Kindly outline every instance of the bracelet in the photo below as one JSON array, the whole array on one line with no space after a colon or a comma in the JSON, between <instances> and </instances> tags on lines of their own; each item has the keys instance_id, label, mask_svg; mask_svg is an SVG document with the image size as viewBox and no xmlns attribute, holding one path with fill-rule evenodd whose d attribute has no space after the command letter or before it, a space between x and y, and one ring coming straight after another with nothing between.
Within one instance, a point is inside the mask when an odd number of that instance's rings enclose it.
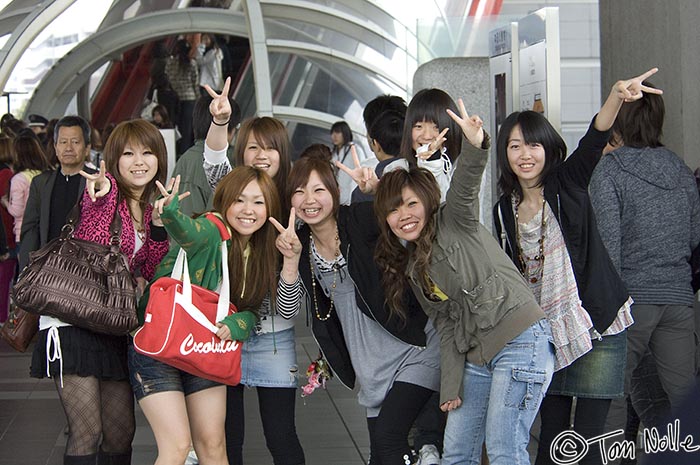
<instances>
[{"instance_id":1,"label":"bracelet","mask_svg":"<svg viewBox=\"0 0 700 465\"><path fill-rule=\"evenodd\" d=\"M214 125L222 127L222 126L226 126L229 124L230 120L230 117L226 122L222 123L219 123L214 120L213 116L211 121Z\"/></svg>"}]
</instances>

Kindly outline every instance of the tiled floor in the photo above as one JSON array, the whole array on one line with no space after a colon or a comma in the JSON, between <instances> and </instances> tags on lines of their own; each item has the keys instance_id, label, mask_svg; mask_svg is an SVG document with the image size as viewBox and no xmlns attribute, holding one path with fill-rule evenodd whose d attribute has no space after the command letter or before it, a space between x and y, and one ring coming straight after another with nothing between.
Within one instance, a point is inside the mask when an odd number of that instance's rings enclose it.
<instances>
[{"instance_id":1,"label":"tiled floor","mask_svg":"<svg viewBox=\"0 0 700 465\"><path fill-rule=\"evenodd\" d=\"M65 441L65 418L52 381L32 379L28 375L31 354L16 353L0 340L0 465L61 465ZM339 382L331 382L327 391L318 390L311 396L297 401L297 429L309 465L361 465L365 463L369 450L364 411L357 405L355 393L346 389ZM256 390L252 389L245 393L246 417L246 433L244 451L244 463L254 465L273 465L265 443L258 411ZM155 440L146 419L137 406L136 412L137 430L133 445L132 465L152 465L156 456ZM301 321L298 325L297 347L300 370L305 369L309 360L317 355L318 348Z\"/></svg>"}]
</instances>

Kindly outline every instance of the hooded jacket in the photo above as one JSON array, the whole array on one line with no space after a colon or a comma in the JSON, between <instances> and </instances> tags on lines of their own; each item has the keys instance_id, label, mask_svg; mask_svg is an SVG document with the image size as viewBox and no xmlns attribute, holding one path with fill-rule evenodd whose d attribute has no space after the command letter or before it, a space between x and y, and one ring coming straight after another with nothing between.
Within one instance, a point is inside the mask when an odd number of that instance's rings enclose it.
<instances>
[{"instance_id":1,"label":"hooded jacket","mask_svg":"<svg viewBox=\"0 0 700 465\"><path fill-rule=\"evenodd\" d=\"M690 170L676 154L665 148L643 148L623 147L602 158L593 174L590 185L591 199L598 221L599 230L613 263L626 285L635 303L651 305L692 305L691 270L689 263L692 250L700 243L700 200L694 177Z\"/></svg>"}]
</instances>

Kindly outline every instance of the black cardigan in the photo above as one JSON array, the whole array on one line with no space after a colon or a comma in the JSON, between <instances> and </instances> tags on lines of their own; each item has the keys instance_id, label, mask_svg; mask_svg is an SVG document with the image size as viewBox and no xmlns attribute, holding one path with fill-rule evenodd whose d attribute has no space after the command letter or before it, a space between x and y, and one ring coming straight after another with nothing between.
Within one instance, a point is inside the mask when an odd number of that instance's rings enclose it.
<instances>
[{"instance_id":1,"label":"black cardigan","mask_svg":"<svg viewBox=\"0 0 700 465\"><path fill-rule=\"evenodd\" d=\"M597 228L594 212L588 194L588 184L608 139L609 133L596 130L592 122L587 132L579 142L577 149L549 175L544 187L544 195L560 226L571 261L578 288L579 296L585 309L589 314L595 328L601 335L616 318L618 310L628 299L629 295L608 254ZM515 220L510 196L502 195L494 208L494 221L497 234L504 249L518 267L522 266L516 258Z\"/></svg>"},{"instance_id":2,"label":"black cardigan","mask_svg":"<svg viewBox=\"0 0 700 465\"><path fill-rule=\"evenodd\" d=\"M341 252L346 260L350 276L355 284L355 294L358 307L364 314L376 321L391 334L406 343L421 347L426 347L426 337L424 329L427 322L427 317L408 286L406 290L407 320L405 324L398 317L390 318L382 284L382 275L374 260L374 252L379 231L371 202L363 202L347 206L341 206L338 215L338 229ZM305 224L297 233L302 245L302 250L299 265L299 273L303 284L307 292L307 305L313 321L312 332L325 357L333 371L343 384L350 388L354 388L356 376L344 338L342 328L334 310L325 322L317 318L309 292L312 292L309 258L309 248L310 228ZM326 316L331 300L321 291L316 290L318 313Z\"/></svg>"}]
</instances>

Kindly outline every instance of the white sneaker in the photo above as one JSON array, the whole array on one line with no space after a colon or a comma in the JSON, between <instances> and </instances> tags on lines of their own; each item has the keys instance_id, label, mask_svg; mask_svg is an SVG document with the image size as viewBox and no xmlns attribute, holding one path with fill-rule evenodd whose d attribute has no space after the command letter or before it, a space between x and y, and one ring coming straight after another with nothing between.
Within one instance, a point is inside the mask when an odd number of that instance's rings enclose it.
<instances>
[{"instance_id":1,"label":"white sneaker","mask_svg":"<svg viewBox=\"0 0 700 465\"><path fill-rule=\"evenodd\" d=\"M418 456L418 460L416 465L440 465L440 455L438 449L433 444L427 444L422 446L419 452Z\"/></svg>"},{"instance_id":2,"label":"white sneaker","mask_svg":"<svg viewBox=\"0 0 700 465\"><path fill-rule=\"evenodd\" d=\"M194 450L195 449L190 449L184 465L198 465L199 463L198 459Z\"/></svg>"}]
</instances>

